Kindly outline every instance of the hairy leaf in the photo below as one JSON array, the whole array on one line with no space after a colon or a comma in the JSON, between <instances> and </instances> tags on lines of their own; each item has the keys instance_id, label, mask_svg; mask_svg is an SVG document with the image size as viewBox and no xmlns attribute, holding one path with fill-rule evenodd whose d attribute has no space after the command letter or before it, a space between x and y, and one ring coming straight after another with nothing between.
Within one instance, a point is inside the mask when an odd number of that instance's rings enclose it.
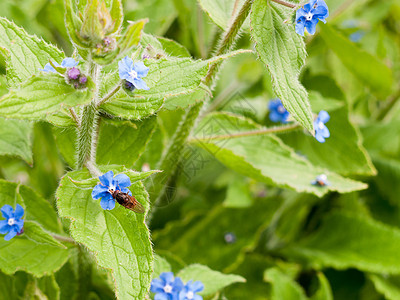
<instances>
[{"instance_id":1,"label":"hairy leaf","mask_svg":"<svg viewBox=\"0 0 400 300\"><path fill-rule=\"evenodd\" d=\"M196 135L192 140L193 143L207 150L219 160L228 167L244 175L266 183L273 184L294 189L300 192L306 192L321 196L330 191L336 191L344 193L352 191L366 188L365 184L342 177L330 171L314 166L304 158L296 154L292 149L285 145L275 136L271 134L266 134L253 136L233 137L234 135L243 131L252 131L262 128L250 120L223 113L215 113L209 115L202 120L196 131ZM312 185L311 183L319 174L326 174L331 185L323 187Z\"/></svg>"},{"instance_id":2,"label":"hairy leaf","mask_svg":"<svg viewBox=\"0 0 400 300\"><path fill-rule=\"evenodd\" d=\"M57 74L48 74L40 76L34 76L22 84L21 88L11 91L0 99L0 115L10 118L33 120L44 120L48 115L59 111L64 107L71 107L86 104L90 102L92 94L91 88L87 88L82 90L78 90L66 83L64 78Z\"/></svg>"},{"instance_id":3,"label":"hairy leaf","mask_svg":"<svg viewBox=\"0 0 400 300\"><path fill-rule=\"evenodd\" d=\"M252 7L251 20L251 33L256 45L256 49L260 57L270 72L272 79L275 92L291 115L304 127L310 132L314 133L313 124L313 118L306 89L301 84L298 79L300 70L304 63L306 55L305 46L302 37L297 34L293 27L284 22L289 16L289 12L287 8L268 0L255 0Z\"/></svg>"},{"instance_id":4,"label":"hairy leaf","mask_svg":"<svg viewBox=\"0 0 400 300\"><path fill-rule=\"evenodd\" d=\"M7 77L9 85L15 88L19 84L29 78L34 74L38 73L44 66L50 60L60 63L65 55L54 46L47 43L35 36L28 35L24 30L8 20L0 17L0 49L5 48L7 68Z\"/></svg>"},{"instance_id":5,"label":"hairy leaf","mask_svg":"<svg viewBox=\"0 0 400 300\"><path fill-rule=\"evenodd\" d=\"M76 187L70 179L77 181L87 180L91 177L86 170L69 172L62 180L56 194L58 207L60 215L72 219L71 229L71 236L77 241L87 246L95 255L100 266L111 269L116 283L116 294L119 299L143 299L148 291L151 279L153 255L148 230L144 222L145 215L135 213L117 204L113 210L107 212L101 208L99 201L92 200L91 189L83 189ZM148 196L141 182L136 182L131 185L130 189L137 200L148 209L147 201ZM102 172L112 170L116 173L123 171L121 167L110 166L101 168ZM135 181L135 177L130 176L132 181Z\"/></svg>"},{"instance_id":6,"label":"hairy leaf","mask_svg":"<svg viewBox=\"0 0 400 300\"><path fill-rule=\"evenodd\" d=\"M272 287L271 292L271 300L291 299L302 300L306 300L307 298L304 291L299 284L294 281L287 275L283 273L277 268L272 268L267 270L264 274L264 280L270 283Z\"/></svg>"}]
</instances>

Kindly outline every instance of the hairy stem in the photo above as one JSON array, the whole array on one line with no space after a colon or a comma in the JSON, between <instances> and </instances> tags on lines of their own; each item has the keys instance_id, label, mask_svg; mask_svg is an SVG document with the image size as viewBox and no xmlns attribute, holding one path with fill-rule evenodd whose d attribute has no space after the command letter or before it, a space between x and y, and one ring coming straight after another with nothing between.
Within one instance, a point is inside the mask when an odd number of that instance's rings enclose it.
<instances>
[{"instance_id":1,"label":"hairy stem","mask_svg":"<svg viewBox=\"0 0 400 300\"><path fill-rule=\"evenodd\" d=\"M79 169L83 167L88 160L95 163L97 140L99 125L99 115L96 106L98 95L98 74L100 70L96 64L92 63L89 68L89 71L93 81L95 82L96 86L94 95L95 95L90 104L84 107L81 118L80 125L78 128L77 151L77 168Z\"/></svg>"},{"instance_id":2,"label":"hairy stem","mask_svg":"<svg viewBox=\"0 0 400 300\"><path fill-rule=\"evenodd\" d=\"M231 24L225 32L217 50L214 56L218 56L229 52L234 45L236 39L238 35L240 29L247 17L250 11L252 4L254 0L246 0L239 12ZM222 62L217 62L211 66L205 79L207 85L211 86L215 78L215 76Z\"/></svg>"},{"instance_id":3,"label":"hairy stem","mask_svg":"<svg viewBox=\"0 0 400 300\"><path fill-rule=\"evenodd\" d=\"M75 245L76 244L77 244L74 239L73 239L69 237L63 236L56 234L53 233L52 235L51 233L52 237L61 242L65 242L70 243Z\"/></svg>"},{"instance_id":4,"label":"hairy stem","mask_svg":"<svg viewBox=\"0 0 400 300\"><path fill-rule=\"evenodd\" d=\"M121 87L121 82L119 82L111 91L98 102L96 104L97 109L99 107L103 104L119 91Z\"/></svg>"},{"instance_id":5,"label":"hairy stem","mask_svg":"<svg viewBox=\"0 0 400 300\"><path fill-rule=\"evenodd\" d=\"M205 141L214 140L229 139L236 138L253 136L269 134L274 133L283 133L291 131L300 129L302 128L299 124L295 123L290 125L284 126L280 126L267 128L256 130L246 131L229 134L223 135L218 135L206 137L200 139L196 138L192 138L189 140L190 142L197 141Z\"/></svg>"}]
</instances>

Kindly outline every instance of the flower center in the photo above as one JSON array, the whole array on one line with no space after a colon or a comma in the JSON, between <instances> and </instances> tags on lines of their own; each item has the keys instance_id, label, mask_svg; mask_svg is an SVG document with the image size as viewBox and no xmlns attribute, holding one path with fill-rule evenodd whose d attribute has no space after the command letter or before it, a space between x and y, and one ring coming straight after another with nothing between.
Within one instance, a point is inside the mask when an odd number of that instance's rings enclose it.
<instances>
[{"instance_id":1,"label":"flower center","mask_svg":"<svg viewBox=\"0 0 400 300\"><path fill-rule=\"evenodd\" d=\"M318 128L321 130L323 129L325 125L324 124L321 120L318 124Z\"/></svg>"},{"instance_id":2,"label":"flower center","mask_svg":"<svg viewBox=\"0 0 400 300\"><path fill-rule=\"evenodd\" d=\"M167 283L164 287L164 292L167 293L171 293L172 291L172 286L168 284Z\"/></svg>"},{"instance_id":3,"label":"flower center","mask_svg":"<svg viewBox=\"0 0 400 300\"><path fill-rule=\"evenodd\" d=\"M313 14L310 12L305 16L307 21L308 21L312 20Z\"/></svg>"},{"instance_id":4,"label":"flower center","mask_svg":"<svg viewBox=\"0 0 400 300\"><path fill-rule=\"evenodd\" d=\"M138 76L137 72L135 70L131 70L129 73L130 76L134 79L136 79Z\"/></svg>"},{"instance_id":5,"label":"flower center","mask_svg":"<svg viewBox=\"0 0 400 300\"><path fill-rule=\"evenodd\" d=\"M286 110L283 105L279 105L277 109L279 113L283 114L284 112L285 114Z\"/></svg>"},{"instance_id":6,"label":"flower center","mask_svg":"<svg viewBox=\"0 0 400 300\"><path fill-rule=\"evenodd\" d=\"M189 293L188 291L186 295L187 299L191 300L192 298L193 300L194 295L195 294L191 291L189 291Z\"/></svg>"},{"instance_id":7,"label":"flower center","mask_svg":"<svg viewBox=\"0 0 400 300\"><path fill-rule=\"evenodd\" d=\"M10 218L9 220L8 218L8 225L11 226L15 224L15 219L14 218Z\"/></svg>"}]
</instances>

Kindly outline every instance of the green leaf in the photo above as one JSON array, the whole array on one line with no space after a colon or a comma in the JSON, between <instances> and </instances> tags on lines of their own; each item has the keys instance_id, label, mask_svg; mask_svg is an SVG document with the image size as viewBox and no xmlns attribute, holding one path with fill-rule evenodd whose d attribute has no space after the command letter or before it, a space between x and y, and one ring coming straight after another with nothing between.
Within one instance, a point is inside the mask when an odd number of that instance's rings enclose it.
<instances>
[{"instance_id":1,"label":"green leaf","mask_svg":"<svg viewBox=\"0 0 400 300\"><path fill-rule=\"evenodd\" d=\"M71 113L70 113L69 109L64 108L59 111L46 116L46 121L58 127L67 127L76 126L77 124L72 117Z\"/></svg>"},{"instance_id":2,"label":"green leaf","mask_svg":"<svg viewBox=\"0 0 400 300\"><path fill-rule=\"evenodd\" d=\"M353 43L330 26L326 24L321 24L321 35L330 49L332 49L346 67L363 82L369 86L374 93L378 96L387 97L390 93L392 88L393 80L392 72L384 63L365 51L357 47L355 43Z\"/></svg>"},{"instance_id":3,"label":"green leaf","mask_svg":"<svg viewBox=\"0 0 400 300\"><path fill-rule=\"evenodd\" d=\"M144 26L148 21L146 18L145 20L141 20L136 22L131 22L125 32L122 36L118 41L118 45L120 49L119 57L123 56L139 44Z\"/></svg>"},{"instance_id":4,"label":"green leaf","mask_svg":"<svg viewBox=\"0 0 400 300\"><path fill-rule=\"evenodd\" d=\"M370 274L368 277L373 283L377 291L384 295L386 300L396 300L400 299L400 279L397 275L396 277L391 276L387 276L376 274Z\"/></svg>"},{"instance_id":5,"label":"green leaf","mask_svg":"<svg viewBox=\"0 0 400 300\"><path fill-rule=\"evenodd\" d=\"M229 207L234 207L238 208L243 207L248 207L252 205L253 201L252 196L250 190L249 184L246 179L240 176L235 176L230 182L227 189L226 197L224 201L224 206Z\"/></svg>"},{"instance_id":6,"label":"green leaf","mask_svg":"<svg viewBox=\"0 0 400 300\"><path fill-rule=\"evenodd\" d=\"M153 114L160 109L165 100L170 97L187 94L199 86L202 78L206 76L208 69L208 62L199 60L195 61L188 58L163 59L158 60L145 60L145 64L150 69L148 75L144 80L150 88L148 91L142 90L136 90L133 97L128 96L127 93L121 90L113 97L100 107L107 112L116 116L128 119L141 119ZM107 82L108 87L115 86L120 80L118 74L114 73L104 78L102 82Z\"/></svg>"},{"instance_id":7,"label":"green leaf","mask_svg":"<svg viewBox=\"0 0 400 300\"><path fill-rule=\"evenodd\" d=\"M60 63L64 57L64 54L54 46L47 43L35 36L28 35L25 31L8 20L0 17L0 49L6 49L7 79L10 86L14 88L34 74L37 74L44 66L50 60Z\"/></svg>"},{"instance_id":8,"label":"green leaf","mask_svg":"<svg viewBox=\"0 0 400 300\"><path fill-rule=\"evenodd\" d=\"M313 118L308 98L307 92L298 79L301 67L304 65L306 54L305 46L302 37L297 34L292 26L290 26L284 21L289 18L291 11L287 8L268 0L255 0L252 7L251 20L251 33L256 45L254 46L260 57L270 72L272 79L275 92L291 115L304 127L310 132L314 133L313 124Z\"/></svg>"},{"instance_id":9,"label":"green leaf","mask_svg":"<svg viewBox=\"0 0 400 300\"><path fill-rule=\"evenodd\" d=\"M20 88L12 91L0 99L0 115L10 118L33 120L44 120L48 114L54 113L59 111L64 107L71 107L86 104L90 102L92 95L92 91L89 87L82 90L77 90L72 86L66 83L64 78L57 74L47 74L39 76L33 76L28 80L22 84Z\"/></svg>"},{"instance_id":10,"label":"green leaf","mask_svg":"<svg viewBox=\"0 0 400 300\"><path fill-rule=\"evenodd\" d=\"M204 101L208 96L211 92L205 87L202 86L198 88L191 91L187 94L178 95L176 96L165 99L165 102L162 108L168 110L184 109L201 101Z\"/></svg>"},{"instance_id":11,"label":"green leaf","mask_svg":"<svg viewBox=\"0 0 400 300\"><path fill-rule=\"evenodd\" d=\"M325 168L343 175L375 175L376 171L367 152L363 146L358 129L350 122L348 110L344 108L329 112L331 118L326 125L330 131L330 137L326 139L326 143L319 143L314 137L302 135L297 132L290 133L287 135L282 135L282 140L287 144L300 152L307 157L309 161L318 166Z\"/></svg>"},{"instance_id":12,"label":"green leaf","mask_svg":"<svg viewBox=\"0 0 400 300\"><path fill-rule=\"evenodd\" d=\"M338 269L356 268L362 271L385 273L396 274L400 274L400 262L397 255L400 244L400 230L380 223L368 217L347 213L341 213L337 212L327 216L318 231L283 251L284 254L293 257L297 257L302 260L306 260L308 264L316 268L327 267L332 267Z\"/></svg>"},{"instance_id":13,"label":"green leaf","mask_svg":"<svg viewBox=\"0 0 400 300\"><path fill-rule=\"evenodd\" d=\"M193 264L186 267L180 271L177 275L179 277L185 282L190 280L197 281L201 281L204 285L204 290L199 293L201 295L212 295L216 293L226 287L234 283L245 282L245 278L238 275L230 274L224 274L220 272L212 270L206 266L198 264Z\"/></svg>"},{"instance_id":14,"label":"green leaf","mask_svg":"<svg viewBox=\"0 0 400 300\"><path fill-rule=\"evenodd\" d=\"M128 166L132 166L142 153L151 137L156 124L156 118L152 117L139 122L140 121L132 122L128 121L122 122L116 122L110 121L106 122L102 122L100 132L96 160L98 164L119 164Z\"/></svg>"},{"instance_id":15,"label":"green leaf","mask_svg":"<svg viewBox=\"0 0 400 300\"><path fill-rule=\"evenodd\" d=\"M35 222L31 221L25 221L24 224L24 235L29 239L37 243L38 244L43 244L61 248L66 250L66 247L62 244L56 240L48 233L44 231L42 227Z\"/></svg>"},{"instance_id":16,"label":"green leaf","mask_svg":"<svg viewBox=\"0 0 400 300\"><path fill-rule=\"evenodd\" d=\"M163 49L169 56L180 57L191 57L191 56L188 50L182 45L173 40L163 37L157 37L157 38L161 45Z\"/></svg>"},{"instance_id":17,"label":"green leaf","mask_svg":"<svg viewBox=\"0 0 400 300\"><path fill-rule=\"evenodd\" d=\"M77 133L76 128L72 127L66 128L61 128L53 127L52 130L56 141L57 147L67 164L73 168L75 168L76 160L76 145Z\"/></svg>"},{"instance_id":18,"label":"green leaf","mask_svg":"<svg viewBox=\"0 0 400 300\"><path fill-rule=\"evenodd\" d=\"M17 156L25 160L28 164L32 165L33 162L31 145L32 128L32 124L28 122L21 121L15 120L7 120L0 117L0 155L4 155Z\"/></svg>"},{"instance_id":19,"label":"green leaf","mask_svg":"<svg viewBox=\"0 0 400 300\"><path fill-rule=\"evenodd\" d=\"M117 32L120 29L123 22L123 7L121 1L122 0L113 0L112 3L111 7L110 14L114 23L114 28L112 32L111 33Z\"/></svg>"},{"instance_id":20,"label":"green leaf","mask_svg":"<svg viewBox=\"0 0 400 300\"><path fill-rule=\"evenodd\" d=\"M99 265L105 268L111 269L116 285L117 299L143 299L147 293L150 285L153 256L149 233L144 221L146 215L135 213L117 204L115 209L108 211L101 209L99 201L92 200L91 189L85 189L77 188L69 178L75 181L82 181L92 178L87 171L82 170L67 173L62 179L56 194L59 213L62 217L70 218L72 222L70 229L72 237L78 242L83 244L95 253ZM130 186L132 193L141 204L148 209L148 196L141 182L137 181ZM112 170L116 173L123 171L122 167L108 167L100 167L101 172ZM126 172L133 182L138 178L137 173ZM130 262L128 264L122 262Z\"/></svg>"},{"instance_id":21,"label":"green leaf","mask_svg":"<svg viewBox=\"0 0 400 300\"><path fill-rule=\"evenodd\" d=\"M252 131L262 128L250 120L223 113L215 113L209 115L202 120L196 131L196 135L192 140L193 143L207 150L225 165L241 174L266 183L294 189L299 192L306 192L321 196L330 191L337 191L343 193L367 188L365 184L342 177L330 171L314 166L304 158L298 155L275 136L271 134L267 134L232 138L232 135L241 131ZM330 183L329 186L321 187L313 185L311 183L319 174L326 174ZM215 139L218 136L223 136L223 138Z\"/></svg>"},{"instance_id":22,"label":"green leaf","mask_svg":"<svg viewBox=\"0 0 400 300\"><path fill-rule=\"evenodd\" d=\"M154 270L152 276L152 278L156 278L159 277L160 274L164 272L170 272L171 270L171 266L168 261L164 258L156 254L154 256Z\"/></svg>"},{"instance_id":23,"label":"green leaf","mask_svg":"<svg viewBox=\"0 0 400 300\"><path fill-rule=\"evenodd\" d=\"M59 300L60 298L60 289L57 283L54 275L49 275L51 276L44 276L38 279L37 281L37 285L40 290L47 296L47 299L55 300Z\"/></svg>"},{"instance_id":24,"label":"green leaf","mask_svg":"<svg viewBox=\"0 0 400 300\"><path fill-rule=\"evenodd\" d=\"M298 283L294 281L288 276L276 268L272 268L265 271L264 276L264 280L270 283L272 287L271 292L271 300L279 300L283 299L292 300L306 300L307 298L304 291Z\"/></svg>"}]
</instances>

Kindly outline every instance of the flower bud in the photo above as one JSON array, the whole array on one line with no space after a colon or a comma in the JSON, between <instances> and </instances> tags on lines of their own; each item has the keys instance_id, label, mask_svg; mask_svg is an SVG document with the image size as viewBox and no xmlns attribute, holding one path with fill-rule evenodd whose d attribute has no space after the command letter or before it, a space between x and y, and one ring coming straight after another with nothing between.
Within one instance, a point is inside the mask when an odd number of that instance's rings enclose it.
<instances>
[{"instance_id":1,"label":"flower bud","mask_svg":"<svg viewBox=\"0 0 400 300\"><path fill-rule=\"evenodd\" d=\"M79 75L81 74L79 69L74 67L72 68L70 68L67 72L68 77L70 80L74 80L78 79Z\"/></svg>"}]
</instances>

